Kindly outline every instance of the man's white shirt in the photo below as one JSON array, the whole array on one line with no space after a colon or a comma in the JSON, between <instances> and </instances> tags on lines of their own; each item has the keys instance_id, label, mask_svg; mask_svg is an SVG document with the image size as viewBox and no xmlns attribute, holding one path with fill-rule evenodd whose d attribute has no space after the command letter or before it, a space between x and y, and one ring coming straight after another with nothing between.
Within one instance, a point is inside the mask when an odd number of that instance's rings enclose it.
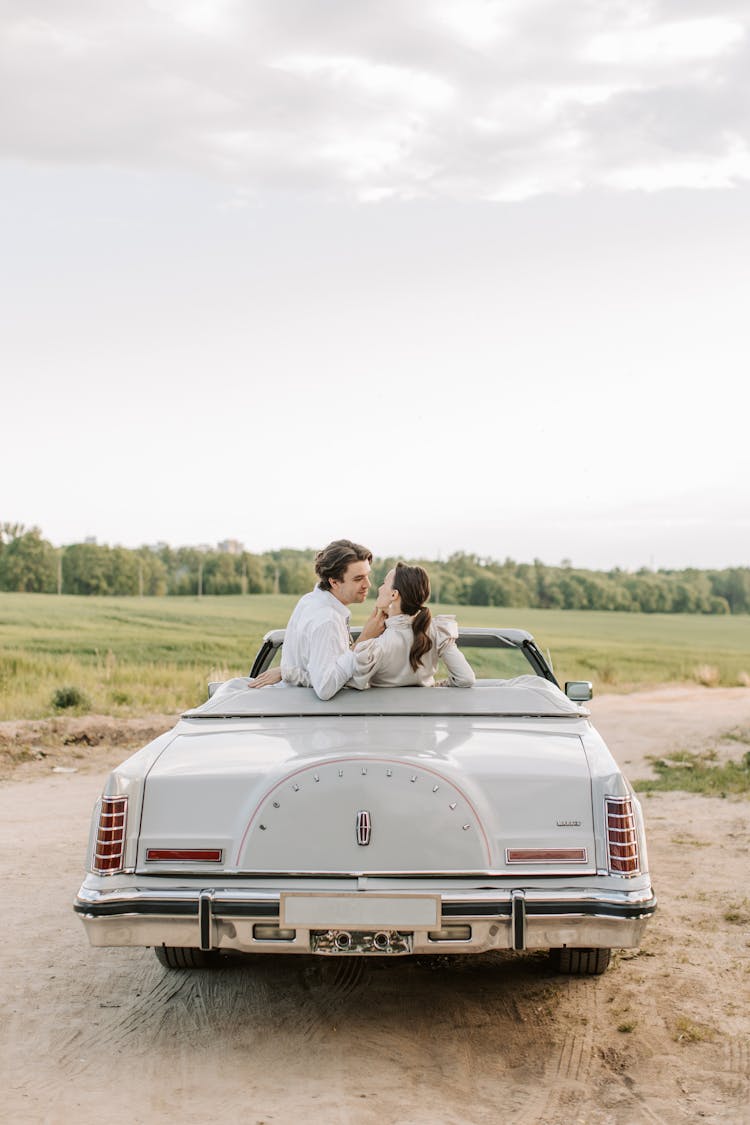
<instances>
[{"instance_id":1,"label":"man's white shirt","mask_svg":"<svg viewBox=\"0 0 750 1125\"><path fill-rule=\"evenodd\" d=\"M281 672L284 683L296 686L311 686L322 700L331 699L353 675L356 661L350 647L349 622L349 610L330 592L317 587L300 599L291 616L285 632L281 658Z\"/></svg>"}]
</instances>

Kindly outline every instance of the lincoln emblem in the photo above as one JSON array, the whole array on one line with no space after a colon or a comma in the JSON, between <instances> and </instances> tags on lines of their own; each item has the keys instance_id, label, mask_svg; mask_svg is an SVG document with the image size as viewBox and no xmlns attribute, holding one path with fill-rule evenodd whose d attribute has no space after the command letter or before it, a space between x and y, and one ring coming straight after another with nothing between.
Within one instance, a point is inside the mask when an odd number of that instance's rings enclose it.
<instances>
[{"instance_id":1,"label":"lincoln emblem","mask_svg":"<svg viewBox=\"0 0 750 1125\"><path fill-rule=\"evenodd\" d=\"M371 836L371 819L370 812L366 810L361 810L356 813L356 836L357 844L361 846L365 846L369 845Z\"/></svg>"}]
</instances>

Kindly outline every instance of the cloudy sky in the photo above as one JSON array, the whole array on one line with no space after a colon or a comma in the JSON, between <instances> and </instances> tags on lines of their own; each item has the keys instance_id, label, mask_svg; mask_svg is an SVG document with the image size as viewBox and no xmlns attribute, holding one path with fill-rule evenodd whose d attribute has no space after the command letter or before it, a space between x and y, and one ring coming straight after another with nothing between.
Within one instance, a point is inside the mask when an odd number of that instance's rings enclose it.
<instances>
[{"instance_id":1,"label":"cloudy sky","mask_svg":"<svg viewBox=\"0 0 750 1125\"><path fill-rule=\"evenodd\" d=\"M0 0L1 312L0 519L39 525L51 541L211 543L237 537L250 549L316 546L341 534L363 540L379 554L445 556L455 550L598 567L749 565L750 21L744 0L119 0Z\"/></svg>"}]
</instances>

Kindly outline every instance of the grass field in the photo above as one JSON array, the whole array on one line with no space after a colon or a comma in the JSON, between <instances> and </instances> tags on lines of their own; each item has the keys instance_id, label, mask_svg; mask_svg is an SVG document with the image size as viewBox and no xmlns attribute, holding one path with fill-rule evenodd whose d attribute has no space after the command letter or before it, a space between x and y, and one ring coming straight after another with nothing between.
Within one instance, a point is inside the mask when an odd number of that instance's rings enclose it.
<instances>
[{"instance_id":1,"label":"grass field","mask_svg":"<svg viewBox=\"0 0 750 1125\"><path fill-rule=\"evenodd\" d=\"M44 717L58 713L52 705L53 694L62 687L75 687L87 698L77 711L125 715L178 711L204 699L207 680L246 674L264 632L284 625L297 599L293 596L271 596L127 599L0 593L0 719ZM524 627L533 633L543 651L549 648L558 679L592 679L596 689L619 690L671 681L697 681L728 686L750 682L750 621L749 617L632 614L442 606L433 610L456 613L461 624ZM353 624L362 623L372 607L372 601L352 611ZM489 672L482 659L474 661L478 673Z\"/></svg>"}]
</instances>

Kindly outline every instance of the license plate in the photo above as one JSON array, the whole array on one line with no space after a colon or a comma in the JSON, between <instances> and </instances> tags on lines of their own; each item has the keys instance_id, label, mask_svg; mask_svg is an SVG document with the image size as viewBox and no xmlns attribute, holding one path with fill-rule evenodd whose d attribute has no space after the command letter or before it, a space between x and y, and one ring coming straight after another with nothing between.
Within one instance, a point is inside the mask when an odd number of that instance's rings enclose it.
<instances>
[{"instance_id":1,"label":"license plate","mask_svg":"<svg viewBox=\"0 0 750 1125\"><path fill-rule=\"evenodd\" d=\"M280 926L285 927L309 927L317 929L339 927L384 929L439 928L441 913L441 899L430 895L405 897L372 893L356 893L333 895L323 893L297 894L285 894L281 896L280 911Z\"/></svg>"}]
</instances>

